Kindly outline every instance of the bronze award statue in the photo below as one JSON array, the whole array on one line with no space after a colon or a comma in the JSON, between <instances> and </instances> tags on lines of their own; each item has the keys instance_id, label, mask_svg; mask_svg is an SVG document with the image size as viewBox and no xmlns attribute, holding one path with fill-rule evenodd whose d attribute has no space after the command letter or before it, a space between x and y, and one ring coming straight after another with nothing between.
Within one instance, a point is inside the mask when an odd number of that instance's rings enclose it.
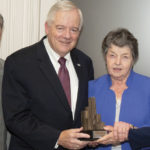
<instances>
[{"instance_id":1,"label":"bronze award statue","mask_svg":"<svg viewBox=\"0 0 150 150\"><path fill-rule=\"evenodd\" d=\"M103 127L104 127L105 123L101 121L101 118L99 114L96 114L96 104L95 99L96 98L92 97L88 99L88 107L86 107L84 111L81 112L81 123L83 127L83 132L88 134L90 135L90 139L80 139L83 140L91 140L89 141L95 140L102 137L103 136L107 134L107 130L106 132Z\"/></svg>"}]
</instances>

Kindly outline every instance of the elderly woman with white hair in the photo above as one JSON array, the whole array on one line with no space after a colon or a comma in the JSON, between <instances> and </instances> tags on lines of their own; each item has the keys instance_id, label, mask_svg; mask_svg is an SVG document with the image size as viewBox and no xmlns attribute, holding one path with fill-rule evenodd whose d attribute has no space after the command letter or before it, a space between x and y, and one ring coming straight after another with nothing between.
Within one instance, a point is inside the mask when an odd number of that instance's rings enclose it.
<instances>
[{"instance_id":1,"label":"elderly woman with white hair","mask_svg":"<svg viewBox=\"0 0 150 150\"><path fill-rule=\"evenodd\" d=\"M127 136L130 129L134 128L134 126L139 128L141 127L150 126L150 78L138 73L134 72L133 68L138 58L138 42L131 32L123 28L118 28L120 29L110 31L105 37L102 43L102 51L104 58L107 70L108 73L97 79L89 82L89 97L96 97L96 105L97 113L102 115L101 116L102 121L107 125L107 128L105 130L111 131L108 134L94 142L97 147L94 149L99 150L131 150L131 148ZM108 130L108 126L112 126L114 126L114 129Z\"/></svg>"}]
</instances>

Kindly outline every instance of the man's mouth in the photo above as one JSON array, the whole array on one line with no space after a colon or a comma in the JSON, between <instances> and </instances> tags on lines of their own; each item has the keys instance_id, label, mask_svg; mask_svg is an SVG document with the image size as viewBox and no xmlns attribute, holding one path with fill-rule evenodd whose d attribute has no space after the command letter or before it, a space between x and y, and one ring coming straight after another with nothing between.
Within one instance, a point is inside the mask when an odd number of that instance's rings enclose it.
<instances>
[{"instance_id":1,"label":"man's mouth","mask_svg":"<svg viewBox=\"0 0 150 150\"><path fill-rule=\"evenodd\" d=\"M65 40L67 41L60 41L60 43L62 43L64 45L68 45L72 42L69 40Z\"/></svg>"}]
</instances>

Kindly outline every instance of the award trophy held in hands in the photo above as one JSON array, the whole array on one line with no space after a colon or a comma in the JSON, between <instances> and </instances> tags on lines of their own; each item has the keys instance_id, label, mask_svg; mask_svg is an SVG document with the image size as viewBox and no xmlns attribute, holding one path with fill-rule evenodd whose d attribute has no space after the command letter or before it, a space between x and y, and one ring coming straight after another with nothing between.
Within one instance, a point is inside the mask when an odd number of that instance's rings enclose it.
<instances>
[{"instance_id":1,"label":"award trophy held in hands","mask_svg":"<svg viewBox=\"0 0 150 150\"><path fill-rule=\"evenodd\" d=\"M81 112L81 123L83 127L83 133L86 133L90 135L90 139L82 139L80 140L92 141L102 137L103 136L107 134L107 130L106 132L103 127L104 127L105 124L101 120L100 114L96 114L96 104L95 99L96 98L92 97L88 99L88 107L86 107L84 111Z\"/></svg>"}]
</instances>

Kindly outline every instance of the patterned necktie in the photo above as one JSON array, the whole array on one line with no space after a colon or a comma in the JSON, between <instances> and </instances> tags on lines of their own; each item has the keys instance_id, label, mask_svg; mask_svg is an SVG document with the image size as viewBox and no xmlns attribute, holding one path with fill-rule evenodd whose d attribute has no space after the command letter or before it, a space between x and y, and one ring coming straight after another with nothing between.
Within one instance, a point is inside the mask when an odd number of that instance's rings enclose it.
<instances>
[{"instance_id":1,"label":"patterned necktie","mask_svg":"<svg viewBox=\"0 0 150 150\"><path fill-rule=\"evenodd\" d=\"M71 99L70 84L70 80L69 73L66 67L65 62L66 64L66 59L64 57L60 57L58 61L60 64L59 73L58 71L58 76L60 80L66 95L68 100L68 102L71 108Z\"/></svg>"}]
</instances>

